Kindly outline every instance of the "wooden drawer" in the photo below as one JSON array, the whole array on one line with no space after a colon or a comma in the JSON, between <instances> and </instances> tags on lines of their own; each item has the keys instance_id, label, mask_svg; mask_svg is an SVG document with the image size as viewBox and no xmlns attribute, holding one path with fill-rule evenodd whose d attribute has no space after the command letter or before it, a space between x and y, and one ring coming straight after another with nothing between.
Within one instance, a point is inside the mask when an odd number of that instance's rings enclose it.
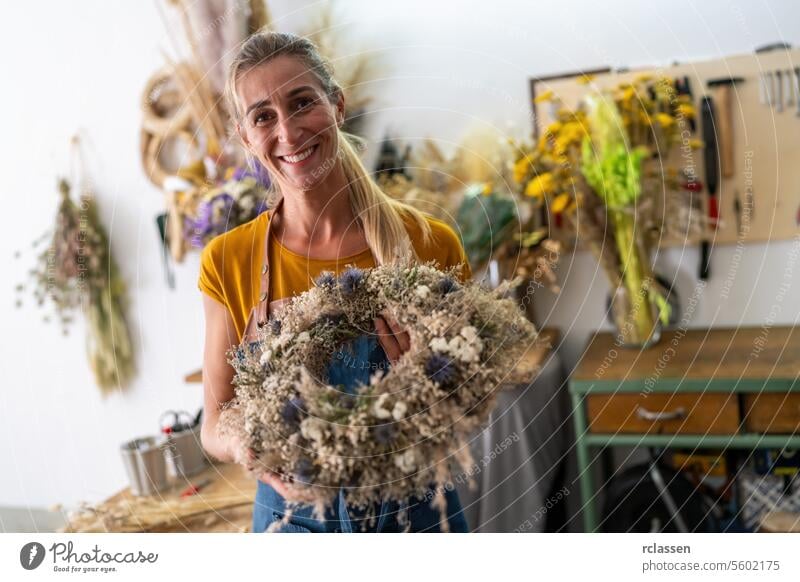
<instances>
[{"instance_id":1,"label":"wooden drawer","mask_svg":"<svg viewBox=\"0 0 800 582\"><path fill-rule=\"evenodd\" d=\"M792 434L800 432L800 394L774 393L763 393L759 394L747 394L744 399L745 413L745 425L748 432Z\"/></svg>"},{"instance_id":2,"label":"wooden drawer","mask_svg":"<svg viewBox=\"0 0 800 582\"><path fill-rule=\"evenodd\" d=\"M587 409L590 433L646 433L657 434L661 433L678 434L736 434L739 426L739 410L737 394L713 393L701 393L670 394L651 393L647 395L637 393L627 394L596 394L588 396Z\"/></svg>"}]
</instances>

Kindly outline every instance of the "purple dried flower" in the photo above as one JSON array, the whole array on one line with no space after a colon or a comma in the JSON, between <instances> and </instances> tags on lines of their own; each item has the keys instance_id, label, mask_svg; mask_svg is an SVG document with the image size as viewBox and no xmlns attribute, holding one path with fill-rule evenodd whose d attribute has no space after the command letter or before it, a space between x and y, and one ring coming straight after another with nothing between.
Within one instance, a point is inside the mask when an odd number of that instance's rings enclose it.
<instances>
[{"instance_id":1,"label":"purple dried flower","mask_svg":"<svg viewBox=\"0 0 800 582\"><path fill-rule=\"evenodd\" d=\"M364 278L364 274L362 270L351 266L342 273L339 279L339 284L342 291L345 295L351 295L357 290Z\"/></svg>"},{"instance_id":2,"label":"purple dried flower","mask_svg":"<svg viewBox=\"0 0 800 582\"><path fill-rule=\"evenodd\" d=\"M351 410L356 407L357 399L356 395L345 392L339 394L338 400L339 406L347 410Z\"/></svg>"},{"instance_id":3,"label":"purple dried flower","mask_svg":"<svg viewBox=\"0 0 800 582\"><path fill-rule=\"evenodd\" d=\"M303 399L299 397L293 397L285 403L281 412L281 416L283 420L290 428L295 429L298 427L305 413L305 404Z\"/></svg>"},{"instance_id":4,"label":"purple dried flower","mask_svg":"<svg viewBox=\"0 0 800 582\"><path fill-rule=\"evenodd\" d=\"M336 328L340 326L345 322L346 318L344 314L332 314L328 313L320 317L318 321L317 320L317 325L324 326L330 326Z\"/></svg>"},{"instance_id":5,"label":"purple dried flower","mask_svg":"<svg viewBox=\"0 0 800 582\"><path fill-rule=\"evenodd\" d=\"M256 160L252 161L252 173L255 177L259 185L265 188L269 188L271 185L271 179L268 171L261 163Z\"/></svg>"},{"instance_id":6,"label":"purple dried flower","mask_svg":"<svg viewBox=\"0 0 800 582\"><path fill-rule=\"evenodd\" d=\"M458 290L460 286L452 277L446 276L440 280L439 285L439 292L444 295L446 295L450 293Z\"/></svg>"},{"instance_id":7,"label":"purple dried flower","mask_svg":"<svg viewBox=\"0 0 800 582\"><path fill-rule=\"evenodd\" d=\"M232 179L236 181L240 181L248 177L255 178L259 185L264 188L269 188L271 184L271 180L268 172L258 160L251 160L247 167L237 167L232 174Z\"/></svg>"},{"instance_id":8,"label":"purple dried flower","mask_svg":"<svg viewBox=\"0 0 800 582\"><path fill-rule=\"evenodd\" d=\"M373 434L376 442L382 445L388 445L392 443L396 436L396 430L394 424L381 424L373 427Z\"/></svg>"},{"instance_id":9,"label":"purple dried flower","mask_svg":"<svg viewBox=\"0 0 800 582\"><path fill-rule=\"evenodd\" d=\"M282 327L282 323L280 319L274 318L269 321L270 331L275 335L280 335Z\"/></svg>"},{"instance_id":10,"label":"purple dried flower","mask_svg":"<svg viewBox=\"0 0 800 582\"><path fill-rule=\"evenodd\" d=\"M319 287L331 287L335 285L336 281L335 275L329 271L323 271L317 278L314 283Z\"/></svg>"},{"instance_id":11,"label":"purple dried flower","mask_svg":"<svg viewBox=\"0 0 800 582\"><path fill-rule=\"evenodd\" d=\"M231 178L236 181L240 181L251 174L245 167L239 166L234 169Z\"/></svg>"},{"instance_id":12,"label":"purple dried flower","mask_svg":"<svg viewBox=\"0 0 800 582\"><path fill-rule=\"evenodd\" d=\"M293 473L296 480L303 483L309 483L314 476L315 470L312 461L306 457L301 457L295 465Z\"/></svg>"},{"instance_id":13,"label":"purple dried flower","mask_svg":"<svg viewBox=\"0 0 800 582\"><path fill-rule=\"evenodd\" d=\"M445 385L452 381L455 377L456 369L451 359L439 353L435 353L430 356L425 365L425 374L435 383L441 385Z\"/></svg>"},{"instance_id":14,"label":"purple dried flower","mask_svg":"<svg viewBox=\"0 0 800 582\"><path fill-rule=\"evenodd\" d=\"M202 248L209 239L225 232L232 226L230 216L235 203L234 198L228 194L223 192L210 200L202 202L198 205L196 216L188 220L186 226L192 246Z\"/></svg>"}]
</instances>

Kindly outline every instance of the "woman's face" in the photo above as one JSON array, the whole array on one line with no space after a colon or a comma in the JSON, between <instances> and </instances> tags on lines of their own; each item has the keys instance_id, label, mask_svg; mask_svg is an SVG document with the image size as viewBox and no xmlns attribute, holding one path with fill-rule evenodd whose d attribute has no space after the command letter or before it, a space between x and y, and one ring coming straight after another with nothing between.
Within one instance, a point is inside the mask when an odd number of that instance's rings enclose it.
<instances>
[{"instance_id":1,"label":"woman's face","mask_svg":"<svg viewBox=\"0 0 800 582\"><path fill-rule=\"evenodd\" d=\"M282 55L250 70L239 79L237 86L240 106L244 114L236 129L251 153L269 170L271 178L290 188L305 190L311 190L328 175L335 165L338 146L337 126L344 120L344 100L340 94L336 103L330 102L317 79L298 58Z\"/></svg>"}]
</instances>

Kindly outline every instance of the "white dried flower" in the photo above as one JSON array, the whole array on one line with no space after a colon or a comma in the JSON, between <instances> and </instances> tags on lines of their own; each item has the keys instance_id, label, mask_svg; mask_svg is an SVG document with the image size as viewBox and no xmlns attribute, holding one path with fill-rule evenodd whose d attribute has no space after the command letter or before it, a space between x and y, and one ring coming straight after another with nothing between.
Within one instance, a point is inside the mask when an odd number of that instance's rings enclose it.
<instances>
[{"instance_id":1,"label":"white dried flower","mask_svg":"<svg viewBox=\"0 0 800 582\"><path fill-rule=\"evenodd\" d=\"M304 342L310 341L311 337L309 333L306 331L304 331L297 335L297 341L301 343Z\"/></svg>"},{"instance_id":2,"label":"white dried flower","mask_svg":"<svg viewBox=\"0 0 800 582\"><path fill-rule=\"evenodd\" d=\"M277 346L282 348L286 346L294 338L294 334L290 332L285 332L279 336L276 342Z\"/></svg>"},{"instance_id":3,"label":"white dried flower","mask_svg":"<svg viewBox=\"0 0 800 582\"><path fill-rule=\"evenodd\" d=\"M394 406L392 410L392 417L395 421L399 421L404 417L407 410L407 405L401 401L397 401Z\"/></svg>"},{"instance_id":4,"label":"white dried flower","mask_svg":"<svg viewBox=\"0 0 800 582\"><path fill-rule=\"evenodd\" d=\"M395 455L394 460L395 465L402 471L407 474L412 473L416 468L416 458L413 449L408 449L402 453Z\"/></svg>"},{"instance_id":5,"label":"white dried flower","mask_svg":"<svg viewBox=\"0 0 800 582\"><path fill-rule=\"evenodd\" d=\"M417 287L415 291L416 295L423 299L427 299L431 292L430 288L426 285L421 285Z\"/></svg>"},{"instance_id":6,"label":"white dried flower","mask_svg":"<svg viewBox=\"0 0 800 582\"><path fill-rule=\"evenodd\" d=\"M389 395L385 393L380 395L373 405L373 413L376 418L381 419L387 419L392 416L392 412L385 408L384 407L389 396Z\"/></svg>"},{"instance_id":7,"label":"white dried flower","mask_svg":"<svg viewBox=\"0 0 800 582\"><path fill-rule=\"evenodd\" d=\"M475 346L464 344L466 345L462 345L457 354L458 359L462 361L467 363L479 361L479 353Z\"/></svg>"},{"instance_id":8,"label":"white dried flower","mask_svg":"<svg viewBox=\"0 0 800 582\"><path fill-rule=\"evenodd\" d=\"M324 439L325 422L320 419L315 417L307 417L302 422L300 426L301 434L306 438L313 441L322 442Z\"/></svg>"},{"instance_id":9,"label":"white dried flower","mask_svg":"<svg viewBox=\"0 0 800 582\"><path fill-rule=\"evenodd\" d=\"M472 325L468 325L463 327L460 331L461 336L472 342L479 339L478 333L476 328Z\"/></svg>"},{"instance_id":10,"label":"white dried flower","mask_svg":"<svg viewBox=\"0 0 800 582\"><path fill-rule=\"evenodd\" d=\"M446 339L441 337L437 337L432 339L429 343L429 347L434 351L439 352L449 352L449 347L448 343Z\"/></svg>"},{"instance_id":11,"label":"white dried flower","mask_svg":"<svg viewBox=\"0 0 800 582\"><path fill-rule=\"evenodd\" d=\"M264 365L268 364L274 352L270 349L266 349L262 354L260 358L260 365Z\"/></svg>"},{"instance_id":12,"label":"white dried flower","mask_svg":"<svg viewBox=\"0 0 800 582\"><path fill-rule=\"evenodd\" d=\"M237 201L239 205L243 210L248 212L252 210L254 205L254 200L250 197L241 197Z\"/></svg>"}]
</instances>

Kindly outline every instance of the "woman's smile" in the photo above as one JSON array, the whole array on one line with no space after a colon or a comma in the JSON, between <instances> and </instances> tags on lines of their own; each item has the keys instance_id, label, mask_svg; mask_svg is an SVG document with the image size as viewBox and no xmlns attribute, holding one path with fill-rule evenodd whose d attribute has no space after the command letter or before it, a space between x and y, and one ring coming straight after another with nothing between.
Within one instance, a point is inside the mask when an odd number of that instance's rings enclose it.
<instances>
[{"instance_id":1,"label":"woman's smile","mask_svg":"<svg viewBox=\"0 0 800 582\"><path fill-rule=\"evenodd\" d=\"M319 148L319 144L315 143L309 147L290 155L280 155L276 157L283 163L293 167L304 166L311 162L313 154L315 154Z\"/></svg>"}]
</instances>

